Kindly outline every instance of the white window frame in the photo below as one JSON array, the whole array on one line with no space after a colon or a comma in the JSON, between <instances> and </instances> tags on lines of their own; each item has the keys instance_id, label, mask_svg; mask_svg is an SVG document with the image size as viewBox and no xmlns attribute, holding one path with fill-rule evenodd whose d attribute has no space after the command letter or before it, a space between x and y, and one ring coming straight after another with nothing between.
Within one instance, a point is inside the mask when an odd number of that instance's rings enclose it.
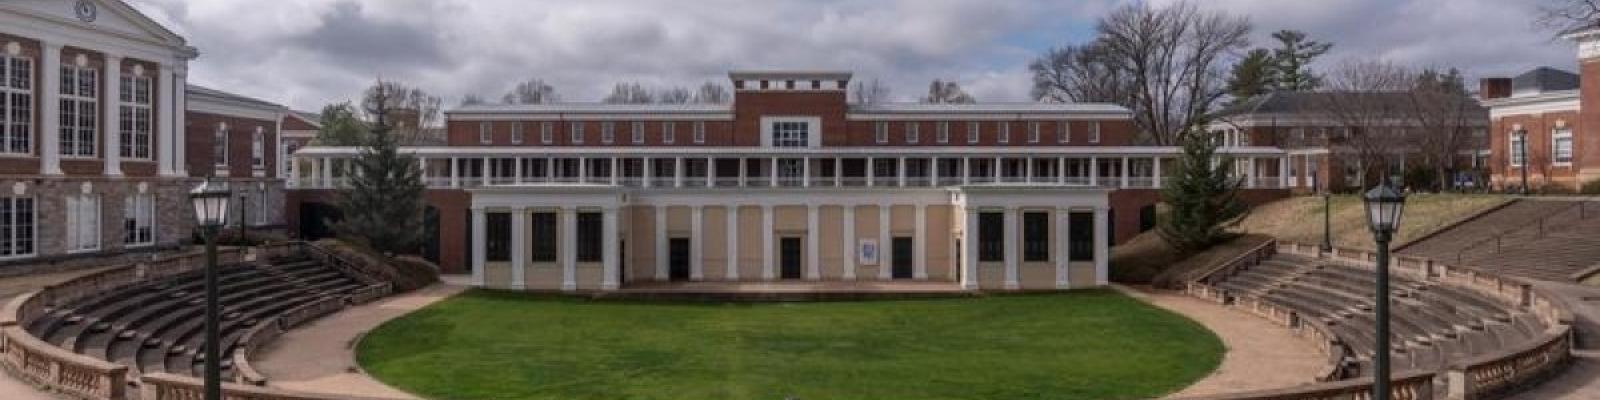
<instances>
[{"instance_id":1,"label":"white window frame","mask_svg":"<svg viewBox=\"0 0 1600 400\"><path fill-rule=\"evenodd\" d=\"M1527 155L1524 150L1524 146L1519 145L1527 138L1525 134L1519 134L1517 130L1512 130L1508 136L1508 153L1510 157L1509 164L1514 167L1524 167Z\"/></svg>"},{"instance_id":2,"label":"white window frame","mask_svg":"<svg viewBox=\"0 0 1600 400\"><path fill-rule=\"evenodd\" d=\"M813 148L820 147L821 137L821 118L808 116L765 116L760 118L761 136L761 147L786 147L791 148L800 147ZM776 137L777 129L781 123L795 123L802 124L804 131L799 133L804 135L805 146L776 146L779 142Z\"/></svg>"},{"instance_id":3,"label":"white window frame","mask_svg":"<svg viewBox=\"0 0 1600 400\"><path fill-rule=\"evenodd\" d=\"M1551 151L1552 166L1565 167L1572 165L1574 150L1574 141L1571 127L1565 127L1555 128L1552 132ZM1566 144L1565 158L1562 154L1560 150L1560 145L1564 140Z\"/></svg>"},{"instance_id":4,"label":"white window frame","mask_svg":"<svg viewBox=\"0 0 1600 400\"><path fill-rule=\"evenodd\" d=\"M875 123L874 137L877 144L887 144L889 137L888 131L889 129L889 123L885 121L880 121Z\"/></svg>"},{"instance_id":5,"label":"white window frame","mask_svg":"<svg viewBox=\"0 0 1600 400\"><path fill-rule=\"evenodd\" d=\"M150 77L130 75L124 75L119 79L120 91L120 143L119 156L125 158L147 160L152 158L151 143L153 123L153 95L153 82Z\"/></svg>"},{"instance_id":6,"label":"white window frame","mask_svg":"<svg viewBox=\"0 0 1600 400\"><path fill-rule=\"evenodd\" d=\"M632 143L637 144L643 144L645 141L644 123L635 121L630 125Z\"/></svg>"},{"instance_id":7,"label":"white window frame","mask_svg":"<svg viewBox=\"0 0 1600 400\"><path fill-rule=\"evenodd\" d=\"M66 196L67 232L67 253L76 253L96 251L100 250L100 228L101 214L99 204L99 196L92 194L78 194Z\"/></svg>"},{"instance_id":8,"label":"white window frame","mask_svg":"<svg viewBox=\"0 0 1600 400\"><path fill-rule=\"evenodd\" d=\"M549 121L541 122L541 131L540 135L541 143L546 144L552 144L554 135L553 128L554 123Z\"/></svg>"},{"instance_id":9,"label":"white window frame","mask_svg":"<svg viewBox=\"0 0 1600 400\"><path fill-rule=\"evenodd\" d=\"M613 142L614 138L615 123L611 121L601 121L601 143L609 144Z\"/></svg>"},{"instance_id":10,"label":"white window frame","mask_svg":"<svg viewBox=\"0 0 1600 400\"><path fill-rule=\"evenodd\" d=\"M1101 138L1100 132L1101 126L1100 121L1090 121L1088 131L1088 137L1087 141L1090 143L1099 143Z\"/></svg>"},{"instance_id":11,"label":"white window frame","mask_svg":"<svg viewBox=\"0 0 1600 400\"><path fill-rule=\"evenodd\" d=\"M37 256L38 246L37 226L38 226L37 200L31 196L17 195L6 197L0 197L0 259L15 259ZM25 251L19 251L19 247Z\"/></svg>"},{"instance_id":12,"label":"white window frame","mask_svg":"<svg viewBox=\"0 0 1600 400\"><path fill-rule=\"evenodd\" d=\"M976 121L969 121L967 127L968 127L967 138L967 143L972 144L980 143L981 137L981 131L980 122Z\"/></svg>"},{"instance_id":13,"label":"white window frame","mask_svg":"<svg viewBox=\"0 0 1600 400\"><path fill-rule=\"evenodd\" d=\"M34 101L36 97L34 91L34 65L32 59L0 53L0 154L17 155L31 155L33 150L34 116ZM0 253L0 258L6 257Z\"/></svg>"},{"instance_id":14,"label":"white window frame","mask_svg":"<svg viewBox=\"0 0 1600 400\"><path fill-rule=\"evenodd\" d=\"M661 124L661 129L662 143L667 144L672 144L676 142L675 122L669 121L663 121ZM644 123L640 123L641 130Z\"/></svg>"},{"instance_id":15,"label":"white window frame","mask_svg":"<svg viewBox=\"0 0 1600 400\"><path fill-rule=\"evenodd\" d=\"M1028 143L1039 143L1041 139L1041 135L1040 130L1041 129L1040 122L1036 121L1029 121L1029 136Z\"/></svg>"},{"instance_id":16,"label":"white window frame","mask_svg":"<svg viewBox=\"0 0 1600 400\"><path fill-rule=\"evenodd\" d=\"M479 123L479 142L482 144L491 144L493 140L492 122L488 121L483 121Z\"/></svg>"},{"instance_id":17,"label":"white window frame","mask_svg":"<svg viewBox=\"0 0 1600 400\"><path fill-rule=\"evenodd\" d=\"M523 143L523 135L524 135L522 122L518 121L513 121L511 125L510 143L515 144L519 144Z\"/></svg>"},{"instance_id":18,"label":"white window frame","mask_svg":"<svg viewBox=\"0 0 1600 400\"><path fill-rule=\"evenodd\" d=\"M571 122L569 126L570 142L576 144L580 144L584 142L584 124L581 122Z\"/></svg>"},{"instance_id":19,"label":"white window frame","mask_svg":"<svg viewBox=\"0 0 1600 400\"><path fill-rule=\"evenodd\" d=\"M231 129L226 122L219 122L216 127L213 138L213 155L215 167L226 169L229 165L229 141L231 134Z\"/></svg>"},{"instance_id":20,"label":"white window frame","mask_svg":"<svg viewBox=\"0 0 1600 400\"><path fill-rule=\"evenodd\" d=\"M1062 120L1057 122L1058 143L1070 143L1072 134L1070 121L1066 120Z\"/></svg>"},{"instance_id":21,"label":"white window frame","mask_svg":"<svg viewBox=\"0 0 1600 400\"><path fill-rule=\"evenodd\" d=\"M251 151L253 169L258 170L264 170L266 165L265 152L265 132L264 127L257 126L252 134Z\"/></svg>"},{"instance_id":22,"label":"white window frame","mask_svg":"<svg viewBox=\"0 0 1600 400\"><path fill-rule=\"evenodd\" d=\"M262 226L269 223L270 209L268 203L269 197L265 188L261 191L257 191L256 201L257 203L253 217L257 226Z\"/></svg>"},{"instance_id":23,"label":"white window frame","mask_svg":"<svg viewBox=\"0 0 1600 400\"><path fill-rule=\"evenodd\" d=\"M904 137L906 143L918 143L920 140L920 134L919 130L920 124L919 122L906 122L904 131L905 139Z\"/></svg>"},{"instance_id":24,"label":"white window frame","mask_svg":"<svg viewBox=\"0 0 1600 400\"><path fill-rule=\"evenodd\" d=\"M135 193L125 197L124 205L124 237L123 241L124 247L137 247L153 245L155 241L155 203L153 195L145 193Z\"/></svg>"},{"instance_id":25,"label":"white window frame","mask_svg":"<svg viewBox=\"0 0 1600 400\"><path fill-rule=\"evenodd\" d=\"M695 121L693 124L693 128L692 139L695 144L703 144L706 140L706 126L704 121Z\"/></svg>"},{"instance_id":26,"label":"white window frame","mask_svg":"<svg viewBox=\"0 0 1600 400\"><path fill-rule=\"evenodd\" d=\"M998 128L997 139L997 143L1002 143L1002 144L1010 142L1010 132L1009 128L1010 126L1009 121L997 121Z\"/></svg>"},{"instance_id":27,"label":"white window frame","mask_svg":"<svg viewBox=\"0 0 1600 400\"><path fill-rule=\"evenodd\" d=\"M949 121L942 121L937 124L936 131L936 142L941 144L948 143L949 139Z\"/></svg>"},{"instance_id":28,"label":"white window frame","mask_svg":"<svg viewBox=\"0 0 1600 400\"><path fill-rule=\"evenodd\" d=\"M99 113L98 98L101 80L98 69L71 65L61 65L61 86L59 95L60 109L59 145L58 154L70 158L95 158L98 153L97 147L99 123ZM84 84L85 79L90 82Z\"/></svg>"}]
</instances>

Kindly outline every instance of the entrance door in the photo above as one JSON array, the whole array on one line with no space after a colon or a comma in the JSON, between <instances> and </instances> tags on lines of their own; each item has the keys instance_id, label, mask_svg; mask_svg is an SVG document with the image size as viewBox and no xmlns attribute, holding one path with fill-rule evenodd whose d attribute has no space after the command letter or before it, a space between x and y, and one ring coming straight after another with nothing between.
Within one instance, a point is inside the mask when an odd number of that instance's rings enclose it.
<instances>
[{"instance_id":1,"label":"entrance door","mask_svg":"<svg viewBox=\"0 0 1600 400\"><path fill-rule=\"evenodd\" d=\"M891 259L892 265L892 278L897 279L908 279L913 278L913 240L909 237L894 237L892 240L892 255Z\"/></svg>"},{"instance_id":2,"label":"entrance door","mask_svg":"<svg viewBox=\"0 0 1600 400\"><path fill-rule=\"evenodd\" d=\"M690 240L686 238L671 238L669 241L669 279L672 281L684 281L689 279L690 275Z\"/></svg>"},{"instance_id":3,"label":"entrance door","mask_svg":"<svg viewBox=\"0 0 1600 400\"><path fill-rule=\"evenodd\" d=\"M780 245L781 279L801 279L801 255L802 243L800 238L782 238Z\"/></svg>"}]
</instances>

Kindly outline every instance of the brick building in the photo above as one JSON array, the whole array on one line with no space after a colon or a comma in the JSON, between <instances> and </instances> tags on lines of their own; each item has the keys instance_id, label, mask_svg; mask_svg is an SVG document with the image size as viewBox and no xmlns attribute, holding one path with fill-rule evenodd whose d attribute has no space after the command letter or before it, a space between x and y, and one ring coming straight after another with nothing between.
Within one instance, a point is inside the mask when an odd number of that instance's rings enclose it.
<instances>
[{"instance_id":1,"label":"brick building","mask_svg":"<svg viewBox=\"0 0 1600 400\"><path fill-rule=\"evenodd\" d=\"M1481 81L1480 97L1490 109L1492 121L1490 140L1492 180L1495 187L1506 190L1517 190L1525 186L1534 191L1549 186L1573 191L1586 183L1600 181L1600 135L1594 127L1600 126L1600 102L1600 28L1571 32L1563 37L1578 43L1579 74L1546 67L1536 68L1514 78L1486 78Z\"/></svg>"},{"instance_id":2,"label":"brick building","mask_svg":"<svg viewBox=\"0 0 1600 400\"><path fill-rule=\"evenodd\" d=\"M1116 105L1016 103L954 104L848 104L845 96L851 74L837 71L741 71L728 74L734 91L732 104L634 105L580 103L464 106L446 113L446 144L401 148L421 160L427 186L428 240L424 252L449 272L471 272L479 286L533 290L606 290L638 282L807 280L812 281L935 281L989 289L1060 289L1105 285L1108 246L1153 227L1157 197L1177 148L1134 145L1130 111ZM288 199L289 223L307 237L328 234L321 222L338 214L330 202L358 148L310 147L295 152ZM1235 146L1226 151L1262 167L1245 175L1253 189L1246 195L1255 201L1284 196L1285 176L1276 172L1285 152L1271 147Z\"/></svg>"},{"instance_id":3,"label":"brick building","mask_svg":"<svg viewBox=\"0 0 1600 400\"><path fill-rule=\"evenodd\" d=\"M199 53L183 39L118 0L0 2L0 263L25 264L108 255L187 242L191 236L192 220L187 194L200 177L214 172L211 159L196 156L209 153L210 121L231 120L254 128L231 136L237 142L227 151L250 163L252 132L265 141L275 140L278 118L263 110L282 107L263 102L238 103L236 96L186 85L187 63ZM281 199L281 182L253 176L250 164L234 164L229 167L230 177L258 184L252 196L275 191ZM281 224L281 216L270 212L264 225ZM204 131L208 136L194 138L194 131Z\"/></svg>"}]
</instances>

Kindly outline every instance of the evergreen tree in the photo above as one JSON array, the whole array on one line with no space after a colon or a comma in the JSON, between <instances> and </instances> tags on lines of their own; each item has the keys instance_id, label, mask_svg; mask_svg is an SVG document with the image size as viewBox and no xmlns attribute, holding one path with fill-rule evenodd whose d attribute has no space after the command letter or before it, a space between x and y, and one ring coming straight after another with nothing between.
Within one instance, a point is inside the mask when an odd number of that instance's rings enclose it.
<instances>
[{"instance_id":1,"label":"evergreen tree","mask_svg":"<svg viewBox=\"0 0 1600 400\"><path fill-rule=\"evenodd\" d=\"M365 144L367 127L356 114L354 106L349 102L330 104L321 109L320 122L322 126L314 140L315 144L325 146L357 146Z\"/></svg>"},{"instance_id":2,"label":"evergreen tree","mask_svg":"<svg viewBox=\"0 0 1600 400\"><path fill-rule=\"evenodd\" d=\"M1185 254L1201 251L1232 236L1225 229L1226 225L1235 222L1244 215L1247 209L1236 197L1242 181L1229 176L1234 164L1231 157L1216 155L1216 144L1205 135L1186 135L1182 142L1183 154L1177 161L1175 178L1162 189L1163 202L1168 206L1167 215L1159 221L1158 232L1171 246Z\"/></svg>"},{"instance_id":3,"label":"evergreen tree","mask_svg":"<svg viewBox=\"0 0 1600 400\"><path fill-rule=\"evenodd\" d=\"M341 237L385 253L408 253L416 250L423 230L423 186L416 158L399 154L397 142L390 128L385 107L377 106L366 110L373 118L370 132L366 136L366 143L359 156L352 160L354 164L346 188L341 190L338 202L344 219L333 225ZM369 95L377 101L370 104L386 104L392 94L381 84Z\"/></svg>"},{"instance_id":4,"label":"evergreen tree","mask_svg":"<svg viewBox=\"0 0 1600 400\"><path fill-rule=\"evenodd\" d=\"M1275 60L1269 51L1265 49L1256 49L1251 51L1236 64L1232 68L1227 90L1235 103L1247 100L1256 96L1267 93L1276 88L1278 84L1276 75Z\"/></svg>"},{"instance_id":5,"label":"evergreen tree","mask_svg":"<svg viewBox=\"0 0 1600 400\"><path fill-rule=\"evenodd\" d=\"M1304 32L1292 30L1282 30L1272 34L1273 38L1279 41L1280 47L1273 50L1272 57L1275 63L1276 90L1297 92L1315 90L1321 86L1322 79L1309 68L1311 61L1331 50L1332 44L1309 40Z\"/></svg>"}]
</instances>

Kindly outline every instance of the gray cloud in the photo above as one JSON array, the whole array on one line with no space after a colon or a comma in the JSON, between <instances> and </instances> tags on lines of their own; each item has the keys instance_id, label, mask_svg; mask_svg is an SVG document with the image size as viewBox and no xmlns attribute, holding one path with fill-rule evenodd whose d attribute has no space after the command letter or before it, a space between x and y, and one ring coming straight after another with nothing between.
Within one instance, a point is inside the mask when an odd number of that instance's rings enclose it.
<instances>
[{"instance_id":1,"label":"gray cloud","mask_svg":"<svg viewBox=\"0 0 1600 400\"><path fill-rule=\"evenodd\" d=\"M378 76L405 81L444 97L450 105L469 92L495 99L517 81L536 76L554 84L565 100L597 100L617 81L639 81L648 86L695 85L708 80L722 82L728 69L765 68L837 68L886 81L899 101L918 97L932 78L955 79L984 101L1025 100L1029 87L1026 63L1044 47L1086 40L1097 17L1124 0L1053 1L1049 0L811 0L583 1L467 0L278 0L267 2L240 0L133 0L134 5L187 37L203 54L190 67L192 81L309 110L354 96ZM1347 58L1376 57L1403 64L1460 67L1474 75L1506 75L1544 64L1572 68L1573 47L1531 28L1533 3L1499 0L1208 0L1202 5L1251 16L1262 44L1273 29L1294 28L1338 44L1319 68Z\"/></svg>"}]
</instances>

